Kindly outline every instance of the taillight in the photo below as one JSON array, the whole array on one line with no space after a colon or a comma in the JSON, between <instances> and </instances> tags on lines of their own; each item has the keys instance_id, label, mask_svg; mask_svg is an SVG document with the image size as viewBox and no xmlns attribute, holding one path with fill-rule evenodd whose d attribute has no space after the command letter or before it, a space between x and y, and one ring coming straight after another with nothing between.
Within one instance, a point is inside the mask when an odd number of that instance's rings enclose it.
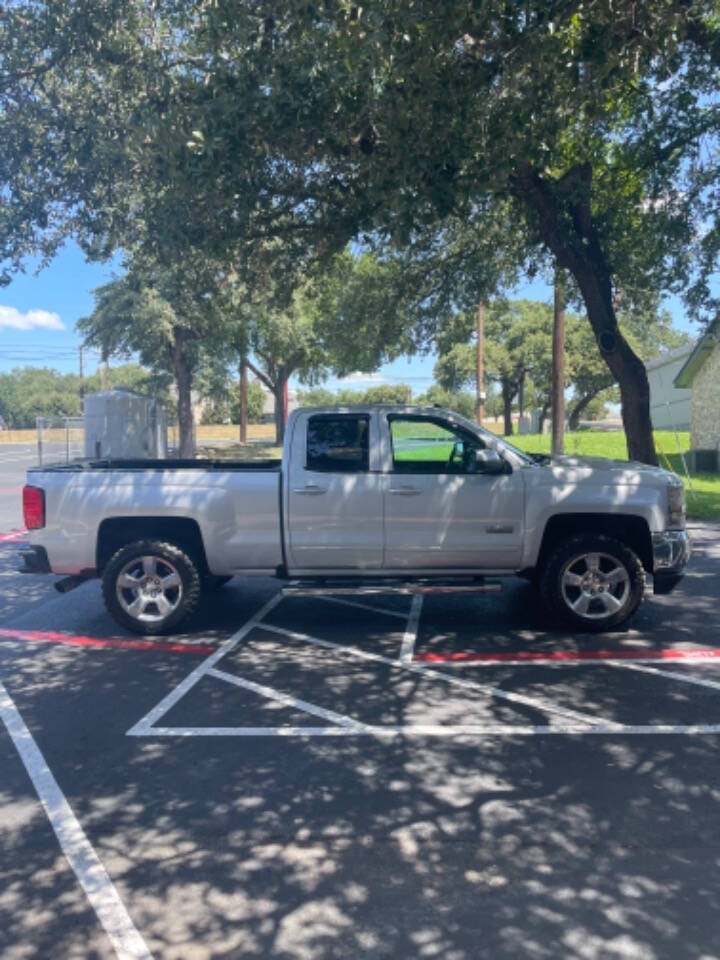
<instances>
[{"instance_id":1,"label":"taillight","mask_svg":"<svg viewBox=\"0 0 720 960\"><path fill-rule=\"evenodd\" d=\"M23 499L23 513L25 526L28 530L42 528L45 524L45 497L43 489L31 486L24 486L22 495Z\"/></svg>"}]
</instances>

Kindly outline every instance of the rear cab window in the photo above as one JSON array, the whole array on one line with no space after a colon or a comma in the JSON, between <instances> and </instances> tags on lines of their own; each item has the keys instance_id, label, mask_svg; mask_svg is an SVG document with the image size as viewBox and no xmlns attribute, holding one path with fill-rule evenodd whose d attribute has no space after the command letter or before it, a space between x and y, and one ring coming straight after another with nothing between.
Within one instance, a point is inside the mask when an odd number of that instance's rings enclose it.
<instances>
[{"instance_id":1,"label":"rear cab window","mask_svg":"<svg viewBox=\"0 0 720 960\"><path fill-rule=\"evenodd\" d=\"M320 414L309 417L307 430L305 470L317 472L367 472L369 468L369 416L357 414Z\"/></svg>"}]
</instances>

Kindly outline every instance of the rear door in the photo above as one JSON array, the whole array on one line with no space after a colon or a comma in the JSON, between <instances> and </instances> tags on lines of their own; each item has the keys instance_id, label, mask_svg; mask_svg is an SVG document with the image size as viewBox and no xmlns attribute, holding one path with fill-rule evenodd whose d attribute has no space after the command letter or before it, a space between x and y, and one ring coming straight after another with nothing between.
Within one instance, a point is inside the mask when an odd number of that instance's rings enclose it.
<instances>
[{"instance_id":1,"label":"rear door","mask_svg":"<svg viewBox=\"0 0 720 960\"><path fill-rule=\"evenodd\" d=\"M297 418L291 440L286 498L288 541L288 563L292 570L332 571L373 570L381 567L383 551L383 508L382 477L374 461L378 453L372 449L371 438L377 434L377 414L348 412L310 414Z\"/></svg>"},{"instance_id":2,"label":"rear door","mask_svg":"<svg viewBox=\"0 0 720 960\"><path fill-rule=\"evenodd\" d=\"M524 485L519 469L499 475L478 474L475 452L486 445L481 437L441 416L390 414L387 418L390 442L390 467L385 494L385 546L384 567L388 569L516 569L520 562L523 535Z\"/></svg>"}]
</instances>

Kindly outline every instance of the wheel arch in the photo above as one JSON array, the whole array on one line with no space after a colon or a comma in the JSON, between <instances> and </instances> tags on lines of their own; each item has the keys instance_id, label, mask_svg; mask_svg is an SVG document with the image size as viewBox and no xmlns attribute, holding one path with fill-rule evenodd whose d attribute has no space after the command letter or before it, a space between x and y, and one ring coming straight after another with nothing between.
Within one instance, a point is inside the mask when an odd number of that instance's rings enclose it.
<instances>
[{"instance_id":1,"label":"wheel arch","mask_svg":"<svg viewBox=\"0 0 720 960\"><path fill-rule=\"evenodd\" d=\"M151 516L140 517L113 517L104 519L99 526L96 547L96 563L97 573L101 576L110 558L121 548L135 541L142 540L163 540L177 544L194 558L201 573L207 574L208 568L202 535L199 525L194 519L185 517Z\"/></svg>"},{"instance_id":2,"label":"wheel arch","mask_svg":"<svg viewBox=\"0 0 720 960\"><path fill-rule=\"evenodd\" d=\"M555 515L549 518L545 526L535 569L541 570L550 553L561 542L572 537L587 534L598 534L611 537L623 543L635 552L647 572L652 572L653 566L652 540L650 530L646 519L640 515L623 514L567 513Z\"/></svg>"}]
</instances>

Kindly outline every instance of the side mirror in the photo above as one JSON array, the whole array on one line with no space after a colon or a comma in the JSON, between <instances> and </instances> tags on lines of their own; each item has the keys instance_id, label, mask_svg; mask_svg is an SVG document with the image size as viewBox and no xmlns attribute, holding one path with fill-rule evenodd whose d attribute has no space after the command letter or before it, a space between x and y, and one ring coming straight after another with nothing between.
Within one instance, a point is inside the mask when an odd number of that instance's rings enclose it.
<instances>
[{"instance_id":1,"label":"side mirror","mask_svg":"<svg viewBox=\"0 0 720 960\"><path fill-rule=\"evenodd\" d=\"M475 456L476 468L476 472L485 474L496 475L505 473L507 469L506 462L494 448L485 448L477 450Z\"/></svg>"}]
</instances>

